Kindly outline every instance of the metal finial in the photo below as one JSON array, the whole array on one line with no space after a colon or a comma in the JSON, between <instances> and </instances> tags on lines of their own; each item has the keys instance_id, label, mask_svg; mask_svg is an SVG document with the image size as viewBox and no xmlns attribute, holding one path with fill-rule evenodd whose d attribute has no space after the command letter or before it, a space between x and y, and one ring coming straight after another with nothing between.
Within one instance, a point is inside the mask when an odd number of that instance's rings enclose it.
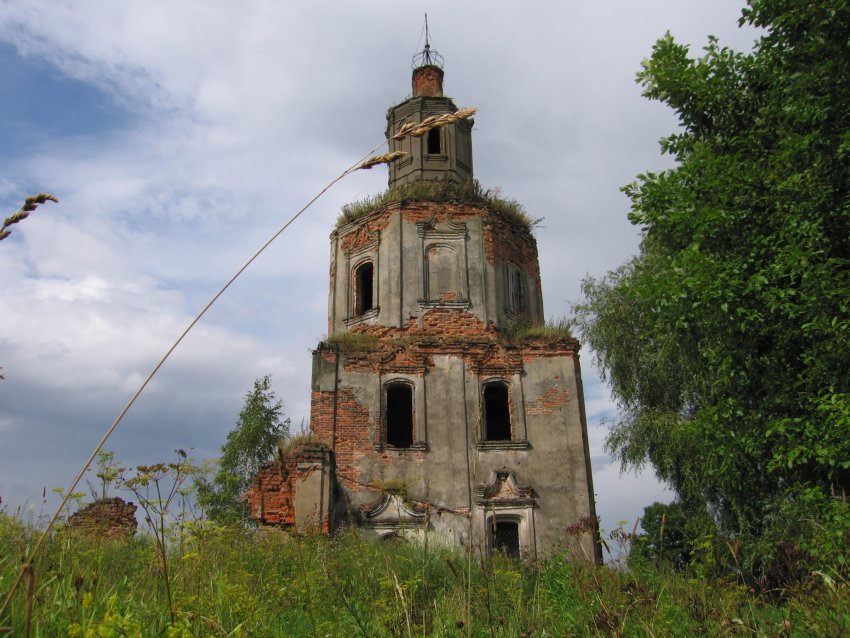
<instances>
[{"instance_id":1,"label":"metal finial","mask_svg":"<svg viewBox=\"0 0 850 638\"><path fill-rule=\"evenodd\" d=\"M443 64L443 57L435 50L431 50L427 13L425 13L425 24L424 28L425 34L425 44L423 50L413 56L412 63L413 68L417 68L425 66L434 66L442 68Z\"/></svg>"}]
</instances>

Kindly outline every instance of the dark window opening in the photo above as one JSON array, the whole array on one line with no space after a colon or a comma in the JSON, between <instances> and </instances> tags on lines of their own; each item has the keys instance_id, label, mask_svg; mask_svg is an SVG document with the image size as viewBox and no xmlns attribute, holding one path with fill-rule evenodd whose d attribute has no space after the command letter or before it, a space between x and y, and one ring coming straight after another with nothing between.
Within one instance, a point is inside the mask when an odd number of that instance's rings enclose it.
<instances>
[{"instance_id":1,"label":"dark window opening","mask_svg":"<svg viewBox=\"0 0 850 638\"><path fill-rule=\"evenodd\" d=\"M516 558L520 558L519 535L519 524L515 521L496 521L492 527L491 547L493 552L504 552L508 557Z\"/></svg>"},{"instance_id":2,"label":"dark window opening","mask_svg":"<svg viewBox=\"0 0 850 638\"><path fill-rule=\"evenodd\" d=\"M394 385L387 388L386 397L386 443L397 448L409 448L413 442L413 402L412 387L405 385Z\"/></svg>"},{"instance_id":3,"label":"dark window opening","mask_svg":"<svg viewBox=\"0 0 850 638\"><path fill-rule=\"evenodd\" d=\"M428 132L427 145L427 150L428 154L441 154L442 151L441 146L441 133L439 128L432 129Z\"/></svg>"},{"instance_id":4,"label":"dark window opening","mask_svg":"<svg viewBox=\"0 0 850 638\"><path fill-rule=\"evenodd\" d=\"M510 413L508 395L508 388L499 382L485 386L484 393L484 401L485 423L484 440L490 441L511 440L511 434Z\"/></svg>"},{"instance_id":5,"label":"dark window opening","mask_svg":"<svg viewBox=\"0 0 850 638\"><path fill-rule=\"evenodd\" d=\"M508 309L515 314L522 314L525 310L525 304L523 280L523 273L514 267L509 266L507 279L508 287Z\"/></svg>"},{"instance_id":6,"label":"dark window opening","mask_svg":"<svg viewBox=\"0 0 850 638\"><path fill-rule=\"evenodd\" d=\"M355 272L355 316L361 315L373 308L374 268L372 262L366 262L357 268Z\"/></svg>"}]
</instances>

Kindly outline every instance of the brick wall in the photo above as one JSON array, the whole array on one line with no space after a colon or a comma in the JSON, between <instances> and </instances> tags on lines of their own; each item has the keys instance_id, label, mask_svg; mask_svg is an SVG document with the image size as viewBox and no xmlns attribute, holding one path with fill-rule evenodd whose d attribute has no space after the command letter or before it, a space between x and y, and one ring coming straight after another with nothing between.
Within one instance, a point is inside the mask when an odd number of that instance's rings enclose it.
<instances>
[{"instance_id":1,"label":"brick wall","mask_svg":"<svg viewBox=\"0 0 850 638\"><path fill-rule=\"evenodd\" d=\"M443 96L443 71L437 67L429 65L417 68L413 71L412 78L412 88L414 96Z\"/></svg>"},{"instance_id":2,"label":"brick wall","mask_svg":"<svg viewBox=\"0 0 850 638\"><path fill-rule=\"evenodd\" d=\"M536 241L529 231L509 221L498 215L490 214L485 218L484 229L484 241L485 257L490 264L509 263L534 278L539 290L540 284L540 279L538 255Z\"/></svg>"},{"instance_id":3,"label":"brick wall","mask_svg":"<svg viewBox=\"0 0 850 638\"><path fill-rule=\"evenodd\" d=\"M317 443L309 443L297 447L284 453L280 452L274 463L261 469L254 478L250 487L243 497L249 505L251 518L264 525L291 526L295 523L295 503L298 481L304 479L310 472L321 471L314 468L306 469L299 469L299 464L309 465L327 463L330 452L327 446ZM321 528L324 533L330 533L330 519L323 516Z\"/></svg>"},{"instance_id":4,"label":"brick wall","mask_svg":"<svg viewBox=\"0 0 850 638\"><path fill-rule=\"evenodd\" d=\"M384 230L388 225L391 213L389 206L367 215L344 229L341 235L341 246L343 253L357 250L374 242L376 232Z\"/></svg>"},{"instance_id":5,"label":"brick wall","mask_svg":"<svg viewBox=\"0 0 850 638\"><path fill-rule=\"evenodd\" d=\"M553 385L542 394L531 401L526 402L526 413L529 415L549 415L554 411L562 408L567 404L568 396L567 390L559 385ZM556 384L559 379L559 377L555 379Z\"/></svg>"},{"instance_id":6,"label":"brick wall","mask_svg":"<svg viewBox=\"0 0 850 638\"><path fill-rule=\"evenodd\" d=\"M77 529L103 536L115 538L134 534L138 525L135 515L137 508L135 504L129 503L118 497L108 497L91 503L74 513L68 520L68 528Z\"/></svg>"}]
</instances>

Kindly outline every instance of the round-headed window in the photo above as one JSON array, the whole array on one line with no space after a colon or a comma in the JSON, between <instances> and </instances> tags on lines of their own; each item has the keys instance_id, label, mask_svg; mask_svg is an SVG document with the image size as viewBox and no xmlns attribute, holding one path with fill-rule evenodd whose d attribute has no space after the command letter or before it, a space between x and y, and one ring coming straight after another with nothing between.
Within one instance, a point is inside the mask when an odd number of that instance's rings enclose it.
<instances>
[{"instance_id":1,"label":"round-headed window","mask_svg":"<svg viewBox=\"0 0 850 638\"><path fill-rule=\"evenodd\" d=\"M354 300L355 316L359 316L371 310L374 306L374 267L372 261L368 261L361 264L355 269L354 276L355 287Z\"/></svg>"}]
</instances>

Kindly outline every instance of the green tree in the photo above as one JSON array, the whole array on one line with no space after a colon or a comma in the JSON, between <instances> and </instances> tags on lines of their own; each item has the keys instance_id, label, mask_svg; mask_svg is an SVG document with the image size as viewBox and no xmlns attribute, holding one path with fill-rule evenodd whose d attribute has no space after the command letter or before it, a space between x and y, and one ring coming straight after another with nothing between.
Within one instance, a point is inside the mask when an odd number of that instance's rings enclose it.
<instances>
[{"instance_id":1,"label":"green tree","mask_svg":"<svg viewBox=\"0 0 850 638\"><path fill-rule=\"evenodd\" d=\"M713 538L714 526L704 507L700 504L686 505L679 500L668 504L657 502L645 507L641 522L642 532L636 538L629 558L638 557L662 564L668 565L678 570L682 570L695 560L700 560L700 544L706 537Z\"/></svg>"},{"instance_id":2,"label":"green tree","mask_svg":"<svg viewBox=\"0 0 850 638\"><path fill-rule=\"evenodd\" d=\"M244 520L248 517L248 506L240 498L250 485L253 478L262 465L272 460L274 452L280 440L289 436L290 419L281 420L282 402L276 399L271 387L271 376L267 375L254 381L253 389L245 394L245 402L234 429L228 434L226 443L222 447L218 469L212 481L198 480L198 502L204 506L210 518L222 523L231 523Z\"/></svg>"},{"instance_id":3,"label":"green tree","mask_svg":"<svg viewBox=\"0 0 850 638\"><path fill-rule=\"evenodd\" d=\"M578 328L593 350L621 408L621 419L612 429L606 444L627 468L649 463L685 502L704 502L725 533L765 538L788 526L789 504L806 501L799 511L810 515L815 500L832 509L831 495L850 492L850 108L850 7L845 0L751 0L740 21L764 30L751 53L733 52L711 37L701 57L695 58L668 34L657 42L637 78L647 97L670 106L679 117L680 130L661 140L662 151L676 158L675 169L642 175L624 190L633 203L629 219L643 230L639 255L602 279L584 281L585 300L576 307Z\"/></svg>"}]
</instances>

